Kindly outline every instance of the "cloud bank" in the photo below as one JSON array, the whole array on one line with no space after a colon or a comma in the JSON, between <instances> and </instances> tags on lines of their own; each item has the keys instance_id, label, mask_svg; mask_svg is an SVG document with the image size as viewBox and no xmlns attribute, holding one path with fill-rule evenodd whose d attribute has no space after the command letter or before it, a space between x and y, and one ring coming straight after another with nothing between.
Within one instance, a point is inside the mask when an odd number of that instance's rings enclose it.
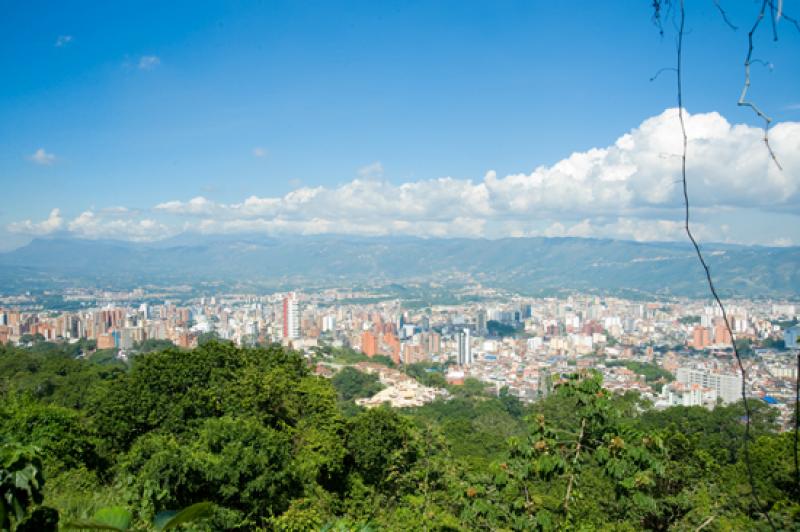
<instances>
[{"instance_id":1,"label":"cloud bank","mask_svg":"<svg viewBox=\"0 0 800 532\"><path fill-rule=\"evenodd\" d=\"M189 199L175 199L157 204L145 213L133 211L125 215L84 212L66 226L75 235L94 238L156 239L186 231L205 233L233 233L304 234L343 233L367 235L389 235L494 237L543 235L623 238L642 241L682 239L682 191L680 181L681 138L676 109L668 109L619 137L613 145L574 153L552 165L535 167L531 172L499 176L491 169L481 179L467 180L447 177L396 184L384 179L384 168L379 161L358 169L357 178L335 188L304 186L278 197L250 196L237 203L222 203L200 196ZM786 122L775 125L770 132L771 143L784 168L782 172L770 161L760 128L731 124L716 112L687 115L689 192L696 213L734 212L744 209L800 215L800 122ZM735 241L726 227L698 224L694 226L702 240ZM24 222L11 225L10 231L42 235L43 223Z\"/></svg>"}]
</instances>

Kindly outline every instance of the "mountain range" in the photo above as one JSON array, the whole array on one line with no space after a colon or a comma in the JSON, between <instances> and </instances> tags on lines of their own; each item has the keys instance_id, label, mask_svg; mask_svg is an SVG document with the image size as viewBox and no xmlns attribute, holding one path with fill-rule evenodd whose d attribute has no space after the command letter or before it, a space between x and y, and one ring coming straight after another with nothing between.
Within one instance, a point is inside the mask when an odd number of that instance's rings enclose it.
<instances>
[{"instance_id":1,"label":"mountain range","mask_svg":"<svg viewBox=\"0 0 800 532\"><path fill-rule=\"evenodd\" d=\"M706 280L691 246L686 243L651 243L583 238L429 239L406 237L308 236L270 237L246 235L207 236L185 235L171 239L150 243L64 238L35 239L26 246L0 254L0 293L71 286L90 286L124 288L146 285L213 283L229 286L253 285L278 287L339 286L421 281L456 284L477 283L534 295L572 291L584 291L624 295L708 297ZM720 292L727 297L797 297L800 293L800 248L711 244L702 246Z\"/></svg>"}]
</instances>

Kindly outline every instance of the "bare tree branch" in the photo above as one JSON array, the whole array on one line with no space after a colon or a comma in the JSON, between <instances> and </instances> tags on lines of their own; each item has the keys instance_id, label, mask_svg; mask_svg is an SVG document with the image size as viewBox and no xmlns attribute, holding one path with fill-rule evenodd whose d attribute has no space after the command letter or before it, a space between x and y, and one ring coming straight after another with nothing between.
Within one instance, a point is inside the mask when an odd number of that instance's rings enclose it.
<instances>
[{"instance_id":1,"label":"bare tree branch","mask_svg":"<svg viewBox=\"0 0 800 532\"><path fill-rule=\"evenodd\" d=\"M718 0L713 0L714 3L717 9L720 13L724 21L730 28L734 30L738 30L738 27L736 26L728 19L726 11L723 8Z\"/></svg>"},{"instance_id":2,"label":"bare tree branch","mask_svg":"<svg viewBox=\"0 0 800 532\"><path fill-rule=\"evenodd\" d=\"M778 40L777 29L777 24L776 12L775 7L773 2L769 2L770 6L770 14L771 24L773 36L773 40L776 41Z\"/></svg>"},{"instance_id":3,"label":"bare tree branch","mask_svg":"<svg viewBox=\"0 0 800 532\"><path fill-rule=\"evenodd\" d=\"M753 37L765 15L766 7L770 7L770 15L773 33L773 40L778 41L777 26L777 20L782 17L790 22L800 31L800 25L797 20L783 13L782 4L782 0L779 0L779 7L776 9L774 0L763 0L757 17L748 34L748 50L744 64L745 70L745 79L741 94L737 104L739 106L748 107L752 109L758 117L762 119L764 123L764 133L763 140L767 148L769 155L779 170L783 170L769 142L769 128L773 120L767 115L753 102L747 99L748 92L751 85L751 78L750 67L753 62L764 62L752 58L754 48Z\"/></svg>"},{"instance_id":4,"label":"bare tree branch","mask_svg":"<svg viewBox=\"0 0 800 532\"><path fill-rule=\"evenodd\" d=\"M713 515L708 518L699 526L695 529L695 532L698 532L703 529L707 526L714 520L716 516L713 516Z\"/></svg>"},{"instance_id":5,"label":"bare tree branch","mask_svg":"<svg viewBox=\"0 0 800 532\"><path fill-rule=\"evenodd\" d=\"M768 132L772 119L768 116L754 103L746 99L751 83L750 69L752 62L752 56L754 48L753 43L753 37L765 14L765 10L769 0L763 0L760 11L753 26L748 34L748 52L744 63L745 71L745 79L741 94L739 99L736 105L749 107L764 121L764 125L763 129L764 133L763 140L771 157L778 169L782 170L782 167L778 161L770 145Z\"/></svg>"},{"instance_id":6,"label":"bare tree branch","mask_svg":"<svg viewBox=\"0 0 800 532\"><path fill-rule=\"evenodd\" d=\"M677 70L673 67L665 67L660 69L648 80L652 82L656 80L660 75L662 73L666 71L671 71L675 72Z\"/></svg>"}]
</instances>

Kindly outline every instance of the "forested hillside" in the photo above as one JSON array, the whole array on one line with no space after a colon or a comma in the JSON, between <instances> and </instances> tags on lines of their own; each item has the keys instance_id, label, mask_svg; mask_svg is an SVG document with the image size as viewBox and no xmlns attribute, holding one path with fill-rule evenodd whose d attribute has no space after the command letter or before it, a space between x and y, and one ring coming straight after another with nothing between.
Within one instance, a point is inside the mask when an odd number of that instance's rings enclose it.
<instances>
[{"instance_id":1,"label":"forested hillside","mask_svg":"<svg viewBox=\"0 0 800 532\"><path fill-rule=\"evenodd\" d=\"M300 354L275 346L247 350L214 340L188 352L173 348L135 357L130 366L106 356L75 358L86 347L39 343L29 348L0 347L0 529L45 530L98 527L144 530L180 527L196 530L639 530L746 530L769 529L762 509L780 529L794 529L800 521L800 493L794 481L793 434L776 434L768 406L755 402L750 453L761 509L751 495L742 450L743 410L739 404L708 411L699 407L653 411L635 395L615 396L602 389L597 374L568 375L551 396L529 407L506 394L490 395L474 380L452 390L454 398L411 410L359 409L352 398L379 389L375 381L348 372L330 380L314 375Z\"/></svg>"},{"instance_id":2,"label":"forested hillside","mask_svg":"<svg viewBox=\"0 0 800 532\"><path fill-rule=\"evenodd\" d=\"M453 281L462 286L466 279L531 295L554 293L554 286L563 291L599 291L630 296L648 295L707 297L703 276L689 243L641 242L584 238L506 238L493 240L458 238L362 237L329 235L274 238L255 235L234 235L213 237L187 237L150 243L72 239L38 239L12 252L0 253L0 284L10 293L77 285L132 288L148 284L253 283L267 286L298 285L307 286L420 280ZM796 297L800 283L800 249L710 244L703 246L724 295Z\"/></svg>"}]
</instances>

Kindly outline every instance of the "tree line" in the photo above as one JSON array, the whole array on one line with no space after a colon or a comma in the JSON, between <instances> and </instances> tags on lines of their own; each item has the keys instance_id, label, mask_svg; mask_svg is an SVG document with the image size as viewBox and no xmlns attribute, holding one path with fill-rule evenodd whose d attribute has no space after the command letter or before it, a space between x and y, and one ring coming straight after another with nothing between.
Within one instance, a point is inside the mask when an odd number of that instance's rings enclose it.
<instances>
[{"instance_id":1,"label":"tree line","mask_svg":"<svg viewBox=\"0 0 800 532\"><path fill-rule=\"evenodd\" d=\"M800 492L794 480L792 435L776 433L774 412L765 404L754 404L750 453L760 505L752 499L742 452L743 407L737 404L709 409L676 407L658 412L634 392L618 396L603 389L601 377L593 371L564 376L552 395L532 405L524 405L504 390L497 396L476 380L451 389L453 397L413 409L361 409L353 400L379 390L377 380L347 368L330 380L315 375L302 354L276 346L244 348L212 340L192 350L162 349L134 357L129 364L110 359L76 358L76 346L41 343L29 348L0 347L0 530L47 530L103 527L110 530L158 530L181 527L194 530L518 530L601 529L605 530L766 529L765 511L781 528L794 529L800 522ZM439 383L440 374L415 367L410 371Z\"/></svg>"}]
</instances>

